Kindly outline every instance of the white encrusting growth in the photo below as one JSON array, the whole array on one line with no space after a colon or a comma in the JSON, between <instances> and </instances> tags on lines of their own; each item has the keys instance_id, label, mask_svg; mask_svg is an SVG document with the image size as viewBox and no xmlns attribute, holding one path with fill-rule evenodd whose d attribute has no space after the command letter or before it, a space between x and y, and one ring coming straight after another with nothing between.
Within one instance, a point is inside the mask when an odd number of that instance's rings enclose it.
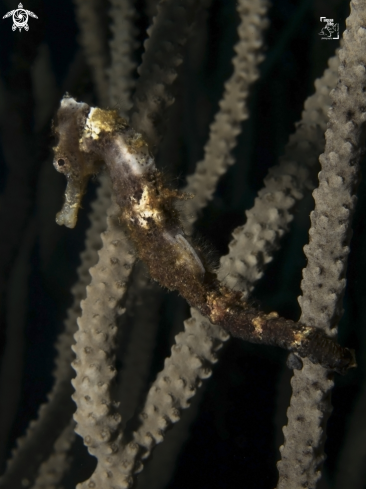
<instances>
[{"instance_id":1,"label":"white encrusting growth","mask_svg":"<svg viewBox=\"0 0 366 489\"><path fill-rule=\"evenodd\" d=\"M183 248L183 249L185 253L183 256L187 256L187 254L189 258L189 262L192 262L192 257L195 263L201 271L203 276L205 272L205 269L202 263L194 249L182 234L178 234L174 237L179 244L181 249Z\"/></svg>"},{"instance_id":2,"label":"white encrusting growth","mask_svg":"<svg viewBox=\"0 0 366 489\"><path fill-rule=\"evenodd\" d=\"M139 202L133 205L133 211L136 215L136 219L137 219L140 226L146 229L149 227L148 218L152 218L155 221L162 221L162 214L158 209L154 208L151 202L149 195L148 189L149 188L145 187L142 194L141 198ZM137 200L132 196L129 198L132 200Z\"/></svg>"},{"instance_id":3,"label":"white encrusting growth","mask_svg":"<svg viewBox=\"0 0 366 489\"><path fill-rule=\"evenodd\" d=\"M119 135L116 139L114 148L118 148L119 154L114 160L115 164L123 163L127 163L130 168L135 175L141 175L147 171L155 167L155 162L154 158L150 156L147 150L147 147L143 146L140 151L136 151L134 147L131 153L131 148L126 142L123 136ZM135 134L139 137L141 135Z\"/></svg>"},{"instance_id":4,"label":"white encrusting growth","mask_svg":"<svg viewBox=\"0 0 366 489\"><path fill-rule=\"evenodd\" d=\"M83 137L88 136L86 137L90 137L93 139L99 139L99 133L101 132L102 128L99 122L97 124L97 119L93 119L94 112L96 112L97 108L91 107L89 113L88 117L85 124L84 132Z\"/></svg>"},{"instance_id":5,"label":"white encrusting growth","mask_svg":"<svg viewBox=\"0 0 366 489\"><path fill-rule=\"evenodd\" d=\"M112 154L109 154L108 146L103 153L103 157L108 165L108 160L114 164L127 164L134 175L141 175L148 170L154 168L155 164L154 158L150 155L148 147L141 135L129 127L126 121L122 118L117 122L115 115L104 117L109 111L101 111L101 109L92 107L89 112L80 142L81 151L88 151L88 140L100 140L100 134L115 133L113 139L113 143L110 149ZM121 124L121 128L117 128L118 124ZM113 114L113 110L109 113Z\"/></svg>"},{"instance_id":6,"label":"white encrusting growth","mask_svg":"<svg viewBox=\"0 0 366 489\"><path fill-rule=\"evenodd\" d=\"M181 262L185 262L186 267L190 268L194 267L199 274L203 276L205 272L205 269L200 259L194 249L182 234L178 233L177 234L164 231L163 235L166 239L175 245L179 247L180 251L179 260Z\"/></svg>"},{"instance_id":7,"label":"white encrusting growth","mask_svg":"<svg viewBox=\"0 0 366 489\"><path fill-rule=\"evenodd\" d=\"M64 109L72 109L70 110L80 109L88 107L87 103L82 102L78 102L72 97L68 96L68 94L67 94L62 98L61 103L61 108Z\"/></svg>"}]
</instances>

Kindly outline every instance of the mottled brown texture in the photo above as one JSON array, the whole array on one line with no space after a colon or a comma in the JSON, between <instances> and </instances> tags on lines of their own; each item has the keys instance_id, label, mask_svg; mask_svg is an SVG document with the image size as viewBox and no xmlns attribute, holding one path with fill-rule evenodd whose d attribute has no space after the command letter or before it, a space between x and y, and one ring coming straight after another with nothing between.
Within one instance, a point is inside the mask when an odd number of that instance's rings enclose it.
<instances>
[{"instance_id":1,"label":"mottled brown texture","mask_svg":"<svg viewBox=\"0 0 366 489\"><path fill-rule=\"evenodd\" d=\"M267 314L259 310L243 300L241 294L228 288L218 281L214 270L210 268L202 250L196 249L184 233L179 214L174 205L176 200L190 197L178 191L167 187L162 173L158 171L150 160L148 148L141 136L137 133L114 111L105 111L98 109L90 109L88 118L74 119L80 123L79 131L71 130L82 134L78 151L81 155L85 150L93 161L104 159L111 178L116 201L121 208L121 221L126 228L140 259L145 262L152 278L162 286L170 290L177 290L188 302L191 306L195 307L213 323L221 326L235 336L250 342L278 346L297 353L303 357L307 357L313 362L342 373L355 364L353 353L346 348L342 348L314 327L308 327L280 317L274 312ZM75 157L78 166L88 159L83 157ZM78 104L85 110L84 105Z\"/></svg>"},{"instance_id":2,"label":"mottled brown texture","mask_svg":"<svg viewBox=\"0 0 366 489\"><path fill-rule=\"evenodd\" d=\"M341 347L314 327L306 327L289 320L278 317L277 313L264 314L241 299L241 294L231 290L219 283L213 270L209 268L201 250L195 250L205 270L202 275L193 259L189 264L182 257L182 249L167 236L181 235L188 241L188 237L184 236L178 212L173 204L175 200L187 198L185 195L165 187L163 175L155 168L141 176L135 176L126 165L116 165L112 162L107 163L117 201L122 209L121 221L126 225L130 237L136 248L139 258L147 264L151 277L169 290L177 290L188 302L191 306L195 307L213 323L222 326L233 335L250 342L278 346L297 353L303 357L308 356L311 361L344 374L348 367L356 366L352 351ZM135 215L134 202L141 200L145 191L149 197L149 206L156 211L158 218L148 217L142 226L139 222L139 217ZM106 133L107 145L113 145L113 138ZM100 142L104 137L101 132Z\"/></svg>"},{"instance_id":3,"label":"mottled brown texture","mask_svg":"<svg viewBox=\"0 0 366 489\"><path fill-rule=\"evenodd\" d=\"M67 187L65 193L65 198L62 210L57 214L56 221L59 225L64 225L70 228L75 227L77 220L77 214L80 207L82 198L86 190L88 181L91 175L96 173L100 165L100 161L96 157L81 151L79 147L79 140L81 136L81 129L84 125L89 111L89 106L85 104L78 104L71 98L64 96L54 124L54 132L57 139L57 144L54 148L54 166L57 171L64 174L67 179Z\"/></svg>"}]
</instances>

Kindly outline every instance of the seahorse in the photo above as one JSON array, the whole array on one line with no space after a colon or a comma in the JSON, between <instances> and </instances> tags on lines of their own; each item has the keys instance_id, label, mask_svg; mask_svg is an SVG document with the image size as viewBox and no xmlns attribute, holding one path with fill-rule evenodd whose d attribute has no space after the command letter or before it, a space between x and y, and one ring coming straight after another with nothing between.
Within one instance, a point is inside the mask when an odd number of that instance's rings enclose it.
<instances>
[{"instance_id":1,"label":"seahorse","mask_svg":"<svg viewBox=\"0 0 366 489\"><path fill-rule=\"evenodd\" d=\"M164 174L156 168L155 160L143 136L137 132L114 110L104 110L90 106L67 95L62 100L54 124L55 134L58 138L58 143L54 150L54 165L57 171L65 174L67 181L64 206L57 215L56 222L72 228L76 225L78 210L90 176L105 167L111 178L113 192L121 210L120 219L136 249L138 256L147 265L151 278L167 289L178 291L192 307L196 308L214 324L218 324L235 336L250 342L279 346L326 368L344 374L348 368L355 367L356 363L353 350L342 347L315 327L302 324L280 317L276 312L266 313L241 298L241 293L230 289L219 281L214 270L202 250L194 244L185 232L181 217L174 204L178 200L184 200L193 197L169 187Z\"/></svg>"}]
</instances>

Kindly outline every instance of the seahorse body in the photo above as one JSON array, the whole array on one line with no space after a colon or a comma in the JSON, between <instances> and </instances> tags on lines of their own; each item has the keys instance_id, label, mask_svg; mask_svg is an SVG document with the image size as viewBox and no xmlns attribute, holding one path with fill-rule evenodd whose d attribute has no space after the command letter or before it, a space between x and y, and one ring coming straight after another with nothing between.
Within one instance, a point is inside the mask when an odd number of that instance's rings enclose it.
<instances>
[{"instance_id":1,"label":"seahorse body","mask_svg":"<svg viewBox=\"0 0 366 489\"><path fill-rule=\"evenodd\" d=\"M192 197L167 186L164 176L155 166L155 162L143 137L132 128L116 112L92 108L69 97L63 99L57 117L56 133L59 137L59 143L55 150L55 168L66 175L68 182L63 210L58 215L56 222L74 227L78 209L89 175L97 171L104 162L110 175L116 200L121 209L121 221L125 226L140 258L148 267L151 277L169 290L177 290L186 300L214 323L222 326L234 335L251 342L276 345L294 352L326 367L342 373L355 364L353 353L337 344L316 328L303 325L281 318L274 312L267 314L253 307L241 299L241 294L231 290L220 283L201 250L195 248L186 235L178 212L173 204L178 199L186 199Z\"/></svg>"}]
</instances>

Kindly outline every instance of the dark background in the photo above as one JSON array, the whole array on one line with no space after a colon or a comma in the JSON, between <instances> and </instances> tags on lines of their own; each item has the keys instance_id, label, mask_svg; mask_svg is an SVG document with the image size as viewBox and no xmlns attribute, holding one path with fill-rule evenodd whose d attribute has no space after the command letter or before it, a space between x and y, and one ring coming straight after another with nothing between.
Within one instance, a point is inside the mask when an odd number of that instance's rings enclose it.
<instances>
[{"instance_id":1,"label":"dark background","mask_svg":"<svg viewBox=\"0 0 366 489\"><path fill-rule=\"evenodd\" d=\"M66 309L71 303L70 289L74 282L96 184L92 182L75 230L60 228L54 223L54 215L61 207L65 184L63 176L51 171L45 186L40 184L45 160L52 167L50 121L37 129L34 116L36 102L32 93L32 73L39 46L48 45L52 69L60 92L53 102L56 111L59 98L66 89L76 96L87 94L89 101L96 102L89 70L82 56L70 67L78 51L78 30L72 2L68 0L25 0L24 7L36 13L39 20L29 19L29 32L11 31L11 19L0 20L0 78L7 91L1 123L0 170L1 209L0 268L2 284L0 343L5 346L9 282L30 222L34 222L35 233L30 250L26 301L19 297L19 307L26 318L21 399L18 406L8 445L8 456L15 441L24 431L51 387L55 339L61 330ZM317 33L321 30L320 15L335 19L342 33L349 6L345 1L307 1L275 0L269 11L270 25L266 33L266 57L260 68L261 76L253 87L248 101L251 118L243 123L243 131L234 152L237 162L220 181L213 200L203 213L196 226L199 234L219 256L226 253L232 230L245 221L244 210L250 208L269 168L277 163L296 121L300 119L304 100L312 93L314 79L322 75L327 60L335 51L338 41L322 41ZM175 475L167 487L177 489L195 486L202 488L233 488L239 484L247 489L272 489L277 481L276 461L280 458L278 448L283 440L281 429L291 393L289 383L291 373L286 367L286 352L276 348L247 344L233 338L224 346L212 377L208 380L198 416L191 427L191 434L178 459ZM231 60L238 22L234 0L212 0L203 35L195 34L186 49L186 56L176 88L177 100L172 110L159 161L184 186L184 175L193 171L195 163L202 158L209 125L217 109L225 81L232 72ZM319 487L333 487L337 463L349 421L365 376L365 348L361 348L365 326L365 231L366 193L363 181L359 188L359 202L355 217L343 318L340 325L340 343L356 349L359 367L343 377L337 376L332 398L334 409L329 421L324 480ZM307 264L301 248L307 243L312 199L309 195L298 205L290 232L283 240L283 245L256 288L254 295L267 311L274 310L291 319L298 320L301 270ZM171 327L176 310L188 318L188 308L175 293L166 294L161 310L161 322L155 350L151 381L162 367L171 345ZM93 465L79 439L72 451L77 456L64 483L67 489L90 474ZM144 1L136 1L140 45L135 54L137 64L141 58L145 30L149 23ZM2 0L0 4L0 16L15 8L18 2ZM108 39L108 1L100 18Z\"/></svg>"}]
</instances>

